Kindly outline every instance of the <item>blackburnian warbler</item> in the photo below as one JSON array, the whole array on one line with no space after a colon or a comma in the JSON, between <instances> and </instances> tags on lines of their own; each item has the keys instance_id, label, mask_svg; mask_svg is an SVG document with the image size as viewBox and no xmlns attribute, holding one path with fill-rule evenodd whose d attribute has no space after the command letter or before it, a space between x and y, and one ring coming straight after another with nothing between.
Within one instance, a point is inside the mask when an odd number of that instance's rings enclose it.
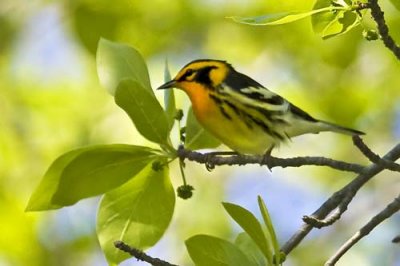
<instances>
[{"instance_id":1,"label":"blackburnian warbler","mask_svg":"<svg viewBox=\"0 0 400 266\"><path fill-rule=\"evenodd\" d=\"M331 131L351 135L360 135L365 133L316 119L280 96L272 92L251 78L237 71L229 64L224 61L216 60L195 60L183 67L175 78L161 86L157 89L179 88L183 90L190 98L195 116L202 126L230 148L237 152L244 154L263 154L275 145L288 140L292 137L308 133L318 133L322 131Z\"/></svg>"}]
</instances>

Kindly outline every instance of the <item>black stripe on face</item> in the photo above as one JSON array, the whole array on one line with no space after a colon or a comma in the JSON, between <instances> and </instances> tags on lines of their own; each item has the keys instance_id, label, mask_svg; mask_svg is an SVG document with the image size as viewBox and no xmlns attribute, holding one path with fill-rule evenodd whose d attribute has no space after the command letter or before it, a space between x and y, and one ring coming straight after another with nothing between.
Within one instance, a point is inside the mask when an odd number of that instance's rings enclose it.
<instances>
[{"instance_id":1,"label":"black stripe on face","mask_svg":"<svg viewBox=\"0 0 400 266\"><path fill-rule=\"evenodd\" d=\"M197 70L196 76L194 77L194 81L195 81L201 84L205 85L209 88L213 88L213 86L212 82L210 78L210 71L213 69L217 69L217 67L215 66L208 66Z\"/></svg>"},{"instance_id":2,"label":"black stripe on face","mask_svg":"<svg viewBox=\"0 0 400 266\"><path fill-rule=\"evenodd\" d=\"M194 70L190 68L186 70L185 73L177 80L180 82L189 80L189 77L193 75L195 72L195 70Z\"/></svg>"}]
</instances>

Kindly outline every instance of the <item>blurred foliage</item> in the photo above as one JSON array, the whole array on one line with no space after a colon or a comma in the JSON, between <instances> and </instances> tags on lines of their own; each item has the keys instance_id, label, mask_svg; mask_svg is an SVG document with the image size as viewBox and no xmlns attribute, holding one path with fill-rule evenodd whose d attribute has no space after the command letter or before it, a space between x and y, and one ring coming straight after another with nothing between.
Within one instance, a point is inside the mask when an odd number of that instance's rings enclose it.
<instances>
[{"instance_id":1,"label":"blurred foliage","mask_svg":"<svg viewBox=\"0 0 400 266\"><path fill-rule=\"evenodd\" d=\"M354 127L367 132L366 141L377 152L382 154L395 144L400 135L399 100L400 64L380 41L366 41L362 35L363 29L374 29L374 23L365 15L359 27L344 35L324 41L312 31L310 20L306 19L291 24L265 28L237 24L224 18L230 16L252 16L296 10L305 11L313 9L314 1L227 1L118 1L73 0L55 1L33 0L0 1L0 205L2 236L0 240L0 265L106 265L95 238L95 205L91 200L55 213L25 214L24 209L32 190L53 160L67 150L92 144L115 143L143 144L147 142L136 133L127 117L115 106L111 97L101 88L94 70L96 65L94 56L99 38L103 37L135 46L144 54L150 66L151 83L161 85L164 61L168 57L173 75L184 63L197 58L215 58L228 60L240 71L244 72L318 117ZM165 241L152 250L153 254L175 263L189 265L188 254L182 254L184 240L196 234L204 233L224 238L235 236L219 203L233 196L225 194L231 172L226 168L216 169L211 175L202 167L190 164L191 184L196 188L194 198L188 201L177 200L177 210ZM384 184L377 178L368 186L355 205L374 207L354 213L352 205L341 227L315 233L288 258L294 266L311 257L311 265L319 265L339 245L391 199L389 193L398 194L398 177L386 174ZM291 145L277 151L278 156L311 155L321 154L345 160L366 162L343 137L321 134L296 138ZM342 265L355 265L361 261L365 265L375 265L368 258L384 257L388 264L394 264L397 257L393 255L392 261L385 257L385 251L396 254L389 241L397 234L399 219L386 223L385 231L371 235L353 249L352 254L343 258ZM313 183L306 192L312 194L317 190L327 196L340 185L349 180L350 176L324 169L305 168L279 172L290 175L292 183ZM397 1L381 0L393 38L400 41L400 19ZM272 216L285 216L287 220L301 219L291 216L291 210L279 210L279 203L268 202ZM64 62L53 62L55 56L72 50L79 60ZM59 18L59 24L40 25L46 21L44 10L50 10ZM45 65L20 55L37 53L36 47L43 48L38 56L47 60ZM291 234L277 224L277 236ZM56 41L57 33L66 36L68 43ZM387 248L378 254L373 248L378 244ZM73 79L64 69L71 70L76 74ZM257 204L242 200L239 205ZM32 26L37 30L35 36L28 38L32 33ZM290 196L281 196L280 201L289 200ZM322 202L313 202L314 209ZM187 104L177 101L177 107ZM269 183L270 176L262 181ZM195 217L192 210L201 215Z\"/></svg>"}]
</instances>

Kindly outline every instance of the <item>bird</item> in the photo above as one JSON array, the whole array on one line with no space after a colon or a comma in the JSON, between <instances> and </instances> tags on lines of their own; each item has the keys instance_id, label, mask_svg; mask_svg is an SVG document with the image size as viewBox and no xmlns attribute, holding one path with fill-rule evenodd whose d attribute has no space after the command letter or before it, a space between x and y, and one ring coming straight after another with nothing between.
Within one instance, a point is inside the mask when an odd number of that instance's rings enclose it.
<instances>
[{"instance_id":1,"label":"bird","mask_svg":"<svg viewBox=\"0 0 400 266\"><path fill-rule=\"evenodd\" d=\"M195 117L204 128L228 147L239 154L262 155L270 152L272 148L289 141L293 137L309 133L317 133L325 131L330 131L350 135L363 135L363 132L325 121L316 119L289 101L268 89L250 77L235 70L232 65L222 60L200 59L192 61L184 66L173 79L160 86L158 89L170 89L175 88L183 90L189 97Z\"/></svg>"}]
</instances>

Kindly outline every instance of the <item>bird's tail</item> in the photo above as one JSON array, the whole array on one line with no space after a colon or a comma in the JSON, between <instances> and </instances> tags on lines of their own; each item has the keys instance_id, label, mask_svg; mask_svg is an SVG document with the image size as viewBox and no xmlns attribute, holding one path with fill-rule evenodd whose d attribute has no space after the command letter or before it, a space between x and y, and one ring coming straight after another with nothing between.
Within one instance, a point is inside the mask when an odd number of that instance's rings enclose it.
<instances>
[{"instance_id":1,"label":"bird's tail","mask_svg":"<svg viewBox=\"0 0 400 266\"><path fill-rule=\"evenodd\" d=\"M354 135L365 135L365 133L364 132L349 128L345 127L339 125L324 121L319 121L319 123L322 123L325 130L323 131L331 131L339 133L353 136Z\"/></svg>"}]
</instances>

